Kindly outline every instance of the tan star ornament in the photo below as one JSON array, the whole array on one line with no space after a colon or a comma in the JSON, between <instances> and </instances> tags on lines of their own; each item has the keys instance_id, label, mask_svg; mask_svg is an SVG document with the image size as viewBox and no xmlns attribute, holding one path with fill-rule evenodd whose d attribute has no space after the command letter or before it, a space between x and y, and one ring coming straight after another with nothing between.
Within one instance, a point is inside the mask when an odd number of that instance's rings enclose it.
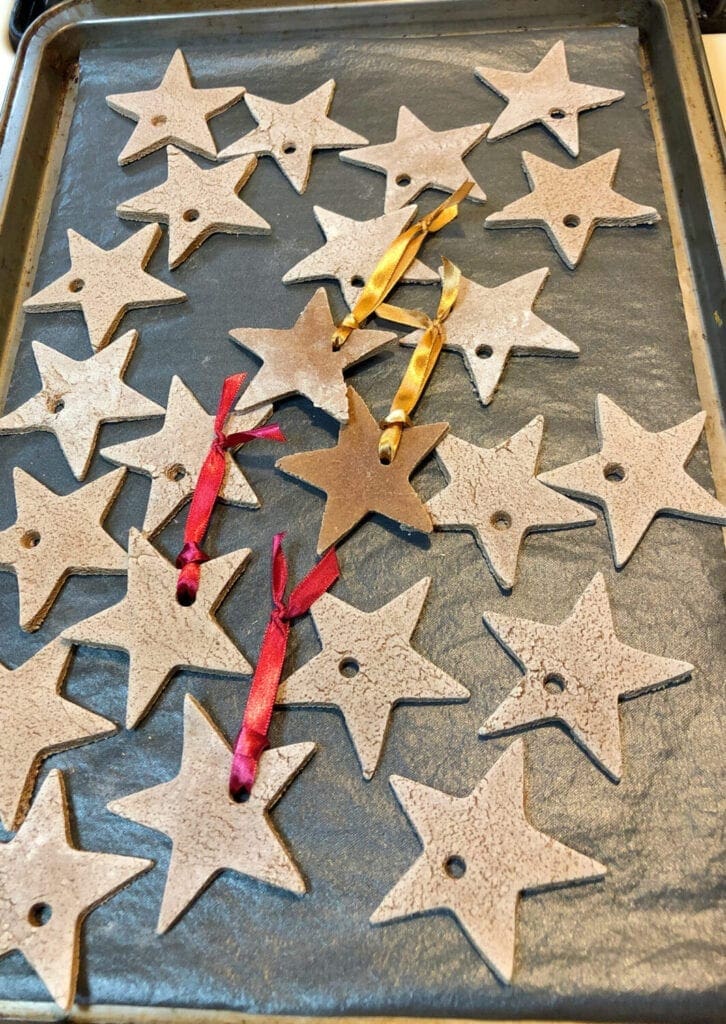
<instances>
[{"instance_id":1,"label":"tan star ornament","mask_svg":"<svg viewBox=\"0 0 726 1024\"><path fill-rule=\"evenodd\" d=\"M304 742L266 750L262 755L252 792L244 803L236 802L229 794L229 778L232 750L216 724L192 695L186 694L184 705L184 738L179 774L170 781L113 801L108 806L109 811L169 836L172 850L157 928L158 935L167 932L219 874L226 870L235 871L298 895L306 893L306 884L269 817L269 811L314 753L315 743Z\"/></svg>"},{"instance_id":2,"label":"tan star ornament","mask_svg":"<svg viewBox=\"0 0 726 1024\"><path fill-rule=\"evenodd\" d=\"M269 224L239 198L238 193L249 178L257 165L256 158L241 158L207 169L200 168L188 155L170 145L167 149L168 175L164 183L117 206L117 214L124 219L148 221L161 221L168 224L169 247L168 264L172 269L178 266L213 233L241 234L261 234L271 231Z\"/></svg>"},{"instance_id":3,"label":"tan star ornament","mask_svg":"<svg viewBox=\"0 0 726 1024\"><path fill-rule=\"evenodd\" d=\"M45 430L55 435L76 479L83 480L88 472L101 424L163 415L164 409L124 383L122 379L133 353L138 337L137 331L129 331L101 351L85 360L75 360L37 341L31 344L41 380L42 389L16 409L0 418L0 435Z\"/></svg>"},{"instance_id":4,"label":"tan star ornament","mask_svg":"<svg viewBox=\"0 0 726 1024\"><path fill-rule=\"evenodd\" d=\"M537 416L521 430L494 448L479 447L450 434L441 441L435 452L450 483L426 503L436 529L468 530L472 533L501 589L511 590L516 580L519 557L524 540L532 532L556 530L595 524L595 518L574 502L566 499L552 502L554 492L538 481L536 475L544 427L544 417Z\"/></svg>"},{"instance_id":5,"label":"tan star ornament","mask_svg":"<svg viewBox=\"0 0 726 1024\"><path fill-rule=\"evenodd\" d=\"M381 608L367 614L328 593L322 595L310 609L323 650L281 684L277 697L277 704L296 706L338 707L342 713L365 779L372 778L381 755L393 708L401 702L416 703L467 701L470 695L468 690L413 649L410 641L421 614L431 582L430 578L424 578Z\"/></svg>"},{"instance_id":6,"label":"tan star ornament","mask_svg":"<svg viewBox=\"0 0 726 1024\"><path fill-rule=\"evenodd\" d=\"M145 269L162 236L162 230L157 223L141 229L114 248L105 250L73 230L67 231L71 265L69 271L25 301L22 307L29 312L54 312L70 309L82 309L93 350L97 351L106 345L126 312L131 309L169 304L185 300L186 294L168 285L147 273Z\"/></svg>"},{"instance_id":7,"label":"tan star ornament","mask_svg":"<svg viewBox=\"0 0 726 1024\"><path fill-rule=\"evenodd\" d=\"M14 571L17 577L20 627L28 632L37 630L47 615L65 581L70 575L121 574L126 572L127 553L103 528L103 523L122 486L126 473L125 468L113 471L66 495L57 494L19 467L14 467L13 478L17 515L15 523L0 532L0 568Z\"/></svg>"},{"instance_id":8,"label":"tan star ornament","mask_svg":"<svg viewBox=\"0 0 726 1024\"><path fill-rule=\"evenodd\" d=\"M511 355L576 356L579 352L578 345L535 315L532 307L549 274L548 268L541 268L491 288L484 287L469 279L461 277L457 301L446 321L444 349L461 353L482 404L487 406L492 400ZM406 347L415 347L421 337L422 331L414 331L399 342Z\"/></svg>"},{"instance_id":9,"label":"tan star ornament","mask_svg":"<svg viewBox=\"0 0 726 1024\"><path fill-rule=\"evenodd\" d=\"M321 553L344 537L371 513L378 513L401 524L408 529L429 533L433 527L429 513L408 480L415 469L437 445L448 429L448 423L437 423L407 428L403 433L397 456L389 465L379 461L378 446L381 429L362 399L353 388L348 388L349 421L341 427L336 447L293 454L279 460L275 465L287 474L301 480L326 493L327 499L316 550Z\"/></svg>"},{"instance_id":10,"label":"tan star ornament","mask_svg":"<svg viewBox=\"0 0 726 1024\"><path fill-rule=\"evenodd\" d=\"M423 852L383 900L370 919L374 925L431 912L447 911L455 917L472 945L502 982L511 984L515 960L517 907L521 893L603 878L606 867L534 828L525 815L524 745L520 739L512 744L469 795L460 798L400 776L391 776L390 783L399 802L422 842Z\"/></svg>"},{"instance_id":11,"label":"tan star ornament","mask_svg":"<svg viewBox=\"0 0 726 1024\"><path fill-rule=\"evenodd\" d=\"M385 211L393 211L408 204L428 187L452 193L471 176L462 158L486 136L489 124L480 124L437 132L429 128L406 107L400 106L395 140L379 145L371 145L339 154L343 161L377 170L386 174ZM486 195L476 183L469 194L469 198L481 202L486 201Z\"/></svg>"},{"instance_id":12,"label":"tan star ornament","mask_svg":"<svg viewBox=\"0 0 726 1024\"><path fill-rule=\"evenodd\" d=\"M151 489L143 526L144 533L152 537L166 525L192 496L214 435L214 417L206 412L189 389L179 377L173 376L163 426L157 433L101 449L101 457L151 477ZM230 451L225 454L227 466L219 497L228 503L253 508L259 507L257 496ZM241 431L252 428L267 419L272 411L269 405L242 419L235 419L234 429Z\"/></svg>"},{"instance_id":13,"label":"tan star ornament","mask_svg":"<svg viewBox=\"0 0 726 1024\"><path fill-rule=\"evenodd\" d=\"M616 149L572 169L566 169L527 152L522 153L523 167L532 192L487 217L485 226L490 228L507 227L538 227L543 229L566 265L572 270L577 267L596 227L625 227L656 223L661 217L654 208L633 202L612 188L620 156L620 149Z\"/></svg>"},{"instance_id":14,"label":"tan star ornament","mask_svg":"<svg viewBox=\"0 0 726 1024\"><path fill-rule=\"evenodd\" d=\"M58 1005L68 1012L74 1003L79 965L81 927L84 919L90 912L153 865L151 860L82 850L73 844L68 805L62 773L54 769L45 781L20 831L8 842L0 844L0 957L19 949L37 973Z\"/></svg>"},{"instance_id":15,"label":"tan star ornament","mask_svg":"<svg viewBox=\"0 0 726 1024\"><path fill-rule=\"evenodd\" d=\"M622 773L622 750L618 701L623 695L636 696L669 683L681 682L691 674L693 666L685 662L659 657L623 644L616 635L604 577L598 572L577 602L570 616L559 627L487 612L483 617L487 626L525 671L523 678L480 730L481 736L505 733L535 724L562 723L598 766L614 781L619 781Z\"/></svg>"},{"instance_id":16,"label":"tan star ornament","mask_svg":"<svg viewBox=\"0 0 726 1024\"><path fill-rule=\"evenodd\" d=\"M601 506L605 515L616 567L621 569L628 561L656 516L665 513L689 519L726 526L726 507L687 474L685 468L697 444L706 421L704 411L675 426L659 432L647 431L603 394L597 396L596 425L601 447L599 452L582 460L542 474L540 480L550 486Z\"/></svg>"},{"instance_id":17,"label":"tan star ornament","mask_svg":"<svg viewBox=\"0 0 726 1024\"><path fill-rule=\"evenodd\" d=\"M583 84L571 80L568 71L565 44L561 39L553 46L531 72L506 71L489 67L475 68L476 75L487 85L509 102L487 135L489 142L508 136L521 129L540 122L564 147L573 158L579 156L579 129L578 116L580 112L612 104L626 95L622 91Z\"/></svg>"},{"instance_id":18,"label":"tan star ornament","mask_svg":"<svg viewBox=\"0 0 726 1024\"><path fill-rule=\"evenodd\" d=\"M368 220L359 221L317 206L313 208L316 219L326 238L326 244L303 259L283 276L283 283L291 283L326 278L337 279L348 306L353 307L363 286L390 244L411 222L416 213L416 206L410 205ZM402 278L401 283L430 283L440 281L436 272L416 258Z\"/></svg>"},{"instance_id":19,"label":"tan star ornament","mask_svg":"<svg viewBox=\"0 0 726 1024\"><path fill-rule=\"evenodd\" d=\"M334 351L332 342L335 325L325 289L319 288L298 318L294 326L288 330L241 328L230 332L231 337L241 346L263 360L263 364L242 395L236 407L236 411L243 411L296 394L305 396L316 406L342 422L348 419L348 403L344 372L373 355L381 348L396 338L394 333L375 330L358 329L352 333L344 346Z\"/></svg>"},{"instance_id":20,"label":"tan star ornament","mask_svg":"<svg viewBox=\"0 0 726 1024\"><path fill-rule=\"evenodd\" d=\"M244 675L251 673L251 666L216 620L215 612L243 570L250 553L249 548L233 551L206 562L195 602L184 606L176 600L177 569L138 531L132 529L129 535L128 592L122 601L65 630L61 637L70 643L128 651L130 662L126 722L126 728L134 728L149 711L170 679L179 669L190 669L207 674Z\"/></svg>"},{"instance_id":21,"label":"tan star ornament","mask_svg":"<svg viewBox=\"0 0 726 1024\"><path fill-rule=\"evenodd\" d=\"M107 96L106 101L112 109L138 122L128 142L119 156L118 163L123 166L171 143L211 159L216 157L216 146L207 122L214 116L228 109L242 97L245 91L242 87L195 88L192 84L188 67L182 49L176 49L160 83L155 89Z\"/></svg>"},{"instance_id":22,"label":"tan star ornament","mask_svg":"<svg viewBox=\"0 0 726 1024\"><path fill-rule=\"evenodd\" d=\"M36 778L43 760L52 754L114 733L117 727L114 723L64 698L61 691L73 651L57 640L43 648L13 671L0 663L0 756L3 767L0 773L0 821L6 830L15 831L23 821L31 800Z\"/></svg>"},{"instance_id":23,"label":"tan star ornament","mask_svg":"<svg viewBox=\"0 0 726 1024\"><path fill-rule=\"evenodd\" d=\"M328 117L336 83L331 79L307 95L292 103L280 103L246 93L245 102L259 126L218 153L220 158L244 155L271 155L298 193L304 193L310 176L313 151L319 149L338 149L348 146L367 144L367 139L334 121Z\"/></svg>"}]
</instances>

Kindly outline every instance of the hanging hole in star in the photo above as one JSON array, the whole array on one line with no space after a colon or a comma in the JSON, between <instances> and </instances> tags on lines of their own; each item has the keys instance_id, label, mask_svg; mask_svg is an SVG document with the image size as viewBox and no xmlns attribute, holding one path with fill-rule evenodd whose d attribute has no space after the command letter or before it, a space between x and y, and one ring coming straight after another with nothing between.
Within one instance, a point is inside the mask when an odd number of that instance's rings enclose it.
<instances>
[{"instance_id":1,"label":"hanging hole in star","mask_svg":"<svg viewBox=\"0 0 726 1024\"><path fill-rule=\"evenodd\" d=\"M84 288L85 284L84 279L76 278L71 280L68 286L70 292L74 293L78 293Z\"/></svg>"},{"instance_id":2,"label":"hanging hole in star","mask_svg":"<svg viewBox=\"0 0 726 1024\"><path fill-rule=\"evenodd\" d=\"M507 512L500 510L492 514L490 518L491 525L497 530L502 531L509 529L513 523L511 517Z\"/></svg>"},{"instance_id":3,"label":"hanging hole in star","mask_svg":"<svg viewBox=\"0 0 726 1024\"><path fill-rule=\"evenodd\" d=\"M360 275L353 275L350 280L350 284L354 287L358 288L362 288L365 284L364 278Z\"/></svg>"},{"instance_id":4,"label":"hanging hole in star","mask_svg":"<svg viewBox=\"0 0 726 1024\"><path fill-rule=\"evenodd\" d=\"M575 228L579 226L581 222L579 217L574 214L567 214L563 219L563 223L565 227L571 228Z\"/></svg>"},{"instance_id":5,"label":"hanging hole in star","mask_svg":"<svg viewBox=\"0 0 726 1024\"><path fill-rule=\"evenodd\" d=\"M165 474L168 479L173 482L180 482L186 477L187 473L186 467L178 463L174 463L165 468Z\"/></svg>"},{"instance_id":6,"label":"hanging hole in star","mask_svg":"<svg viewBox=\"0 0 726 1024\"><path fill-rule=\"evenodd\" d=\"M546 675L543 681L543 686L546 691L551 694L560 694L564 692L566 688L566 681L560 674L552 672Z\"/></svg>"},{"instance_id":7,"label":"hanging hole in star","mask_svg":"<svg viewBox=\"0 0 726 1024\"><path fill-rule=\"evenodd\" d=\"M297 148L296 144L293 142L287 142L283 147L283 153L289 155L295 153Z\"/></svg>"},{"instance_id":8,"label":"hanging hole in star","mask_svg":"<svg viewBox=\"0 0 726 1024\"><path fill-rule=\"evenodd\" d=\"M459 879L463 877L466 872L467 867L465 859L458 855L452 855L447 858L444 863L444 871L451 879Z\"/></svg>"},{"instance_id":9,"label":"hanging hole in star","mask_svg":"<svg viewBox=\"0 0 726 1024\"><path fill-rule=\"evenodd\" d=\"M53 414L60 413L65 407L65 403L63 399L51 395L47 400L47 409Z\"/></svg>"},{"instance_id":10,"label":"hanging hole in star","mask_svg":"<svg viewBox=\"0 0 726 1024\"><path fill-rule=\"evenodd\" d=\"M34 927L41 927L47 924L50 920L52 916L52 907L47 903L41 901L33 904L28 911L28 922Z\"/></svg>"},{"instance_id":11,"label":"hanging hole in star","mask_svg":"<svg viewBox=\"0 0 726 1024\"><path fill-rule=\"evenodd\" d=\"M182 590L177 590L175 595L177 603L181 606L188 607L192 606L196 600L196 595L186 589L180 589Z\"/></svg>"},{"instance_id":12,"label":"hanging hole in star","mask_svg":"<svg viewBox=\"0 0 726 1024\"><path fill-rule=\"evenodd\" d=\"M347 678L352 678L356 676L360 670L360 664L356 659L350 656L346 656L339 662L338 670L341 675Z\"/></svg>"},{"instance_id":13,"label":"hanging hole in star","mask_svg":"<svg viewBox=\"0 0 726 1024\"><path fill-rule=\"evenodd\" d=\"M21 537L20 541L23 547L30 549L34 548L40 543L41 537L39 532L35 530L27 530Z\"/></svg>"},{"instance_id":14,"label":"hanging hole in star","mask_svg":"<svg viewBox=\"0 0 726 1024\"><path fill-rule=\"evenodd\" d=\"M562 119L566 117L566 111L560 108L554 108L549 111L550 118L558 120Z\"/></svg>"},{"instance_id":15,"label":"hanging hole in star","mask_svg":"<svg viewBox=\"0 0 726 1024\"><path fill-rule=\"evenodd\" d=\"M618 483L623 481L626 476L626 470L620 463L608 462L603 469L603 474L606 480L613 483Z\"/></svg>"},{"instance_id":16,"label":"hanging hole in star","mask_svg":"<svg viewBox=\"0 0 726 1024\"><path fill-rule=\"evenodd\" d=\"M184 211L182 216L184 221L189 222L193 222L197 220L200 215L198 209L191 208Z\"/></svg>"},{"instance_id":17,"label":"hanging hole in star","mask_svg":"<svg viewBox=\"0 0 726 1024\"><path fill-rule=\"evenodd\" d=\"M245 789L241 789L232 795L232 800L236 803L243 804L249 801L251 794Z\"/></svg>"},{"instance_id":18,"label":"hanging hole in star","mask_svg":"<svg viewBox=\"0 0 726 1024\"><path fill-rule=\"evenodd\" d=\"M397 176L395 180L396 184L400 187L408 187L411 183L411 178L409 174L402 173Z\"/></svg>"},{"instance_id":19,"label":"hanging hole in star","mask_svg":"<svg viewBox=\"0 0 726 1024\"><path fill-rule=\"evenodd\" d=\"M158 114L151 117L151 124L154 126L159 126L164 125L167 121L166 115L162 114Z\"/></svg>"},{"instance_id":20,"label":"hanging hole in star","mask_svg":"<svg viewBox=\"0 0 726 1024\"><path fill-rule=\"evenodd\" d=\"M486 359L490 358L493 354L493 350L491 346L487 344L481 344L476 347L475 352L476 356L482 359Z\"/></svg>"}]
</instances>

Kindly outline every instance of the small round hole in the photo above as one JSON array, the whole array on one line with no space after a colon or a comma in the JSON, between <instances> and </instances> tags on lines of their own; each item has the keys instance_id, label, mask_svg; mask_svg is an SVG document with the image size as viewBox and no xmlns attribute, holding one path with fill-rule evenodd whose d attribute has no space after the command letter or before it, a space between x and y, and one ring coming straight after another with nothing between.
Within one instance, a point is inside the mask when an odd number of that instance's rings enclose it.
<instances>
[{"instance_id":1,"label":"small round hole","mask_svg":"<svg viewBox=\"0 0 726 1024\"><path fill-rule=\"evenodd\" d=\"M490 518L491 525L496 529L502 531L509 529L513 523L511 517L506 511L499 510L492 514Z\"/></svg>"},{"instance_id":2,"label":"small round hole","mask_svg":"<svg viewBox=\"0 0 726 1024\"><path fill-rule=\"evenodd\" d=\"M562 694L566 688L566 683L564 678L558 673L548 673L543 680L543 686L546 691L551 694Z\"/></svg>"},{"instance_id":3,"label":"small round hole","mask_svg":"<svg viewBox=\"0 0 726 1024\"><path fill-rule=\"evenodd\" d=\"M396 184L401 187L408 187L411 183L411 179L410 175L406 174L399 174L395 180Z\"/></svg>"},{"instance_id":4,"label":"small round hole","mask_svg":"<svg viewBox=\"0 0 726 1024\"><path fill-rule=\"evenodd\" d=\"M603 469L603 474L606 480L613 483L618 483L624 481L626 474L626 469L619 463L608 462Z\"/></svg>"},{"instance_id":5,"label":"small round hole","mask_svg":"<svg viewBox=\"0 0 726 1024\"><path fill-rule=\"evenodd\" d=\"M23 534L20 540L22 546L28 549L31 549L35 547L40 543L41 537L38 531L34 530L29 530Z\"/></svg>"},{"instance_id":6,"label":"small round hole","mask_svg":"<svg viewBox=\"0 0 726 1024\"><path fill-rule=\"evenodd\" d=\"M467 867L466 862L461 856L453 855L447 858L444 863L444 870L449 877L453 879L459 879L463 877L466 872Z\"/></svg>"},{"instance_id":7,"label":"small round hole","mask_svg":"<svg viewBox=\"0 0 726 1024\"><path fill-rule=\"evenodd\" d=\"M562 119L566 117L566 112L560 108L554 108L549 111L550 118L558 120Z\"/></svg>"},{"instance_id":8,"label":"small round hole","mask_svg":"<svg viewBox=\"0 0 726 1024\"><path fill-rule=\"evenodd\" d=\"M232 798L234 802L239 804L243 804L249 801L250 797L250 793L246 789L241 789L240 791L232 795Z\"/></svg>"},{"instance_id":9,"label":"small round hole","mask_svg":"<svg viewBox=\"0 0 726 1024\"><path fill-rule=\"evenodd\" d=\"M44 902L37 902L31 906L28 912L28 922L34 927L41 927L47 924L50 920L52 916L52 907L48 904Z\"/></svg>"},{"instance_id":10,"label":"small round hole","mask_svg":"<svg viewBox=\"0 0 726 1024\"><path fill-rule=\"evenodd\" d=\"M291 142L287 142L283 147L283 153L289 155L295 153L297 148L296 144Z\"/></svg>"},{"instance_id":11,"label":"small round hole","mask_svg":"<svg viewBox=\"0 0 726 1024\"><path fill-rule=\"evenodd\" d=\"M84 288L85 284L84 279L76 278L71 280L68 286L70 292L74 293L78 293Z\"/></svg>"},{"instance_id":12,"label":"small round hole","mask_svg":"<svg viewBox=\"0 0 726 1024\"><path fill-rule=\"evenodd\" d=\"M51 396L47 400L47 409L53 414L59 414L65 407L65 401L61 398Z\"/></svg>"},{"instance_id":13,"label":"small round hole","mask_svg":"<svg viewBox=\"0 0 726 1024\"><path fill-rule=\"evenodd\" d=\"M355 658L347 656L340 661L338 668L340 674L347 678L352 678L356 676L360 670L360 664Z\"/></svg>"},{"instance_id":14,"label":"small round hole","mask_svg":"<svg viewBox=\"0 0 726 1024\"><path fill-rule=\"evenodd\" d=\"M476 347L475 352L476 356L482 359L486 359L490 358L493 354L493 350L491 346L487 344L481 344Z\"/></svg>"},{"instance_id":15,"label":"small round hole","mask_svg":"<svg viewBox=\"0 0 726 1024\"><path fill-rule=\"evenodd\" d=\"M188 607L194 604L196 599L196 595L185 589L176 591L176 600L178 604L184 607Z\"/></svg>"},{"instance_id":16,"label":"small round hole","mask_svg":"<svg viewBox=\"0 0 726 1024\"><path fill-rule=\"evenodd\" d=\"M189 222L194 222L199 218L200 214L198 210L193 208L191 208L184 211L182 215L184 221Z\"/></svg>"},{"instance_id":17,"label":"small round hole","mask_svg":"<svg viewBox=\"0 0 726 1024\"><path fill-rule=\"evenodd\" d=\"M162 114L158 114L151 117L151 124L154 126L159 126L164 125L167 121L166 115Z\"/></svg>"},{"instance_id":18,"label":"small round hole","mask_svg":"<svg viewBox=\"0 0 726 1024\"><path fill-rule=\"evenodd\" d=\"M187 476L187 470L182 464L176 463L168 466L164 471L167 478L173 482L180 482Z\"/></svg>"},{"instance_id":19,"label":"small round hole","mask_svg":"<svg viewBox=\"0 0 726 1024\"><path fill-rule=\"evenodd\" d=\"M350 280L350 284L354 287L358 288L362 288L365 284L364 278L360 275L354 275Z\"/></svg>"},{"instance_id":20,"label":"small round hole","mask_svg":"<svg viewBox=\"0 0 726 1024\"><path fill-rule=\"evenodd\" d=\"M581 222L578 216L574 214L567 214L563 219L563 223L566 227L571 228L575 228L579 226Z\"/></svg>"}]
</instances>

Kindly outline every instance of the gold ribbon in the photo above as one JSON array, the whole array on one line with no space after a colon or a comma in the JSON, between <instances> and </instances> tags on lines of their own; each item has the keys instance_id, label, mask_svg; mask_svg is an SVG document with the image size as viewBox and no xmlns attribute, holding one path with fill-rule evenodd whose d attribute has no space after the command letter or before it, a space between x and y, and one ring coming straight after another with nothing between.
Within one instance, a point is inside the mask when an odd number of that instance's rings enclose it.
<instances>
[{"instance_id":1,"label":"gold ribbon","mask_svg":"<svg viewBox=\"0 0 726 1024\"><path fill-rule=\"evenodd\" d=\"M382 462L389 463L395 458L404 428L411 425L410 416L420 398L437 361L445 340L444 324L458 297L461 273L458 267L443 257L442 291L436 315L433 319L420 310L409 310L383 303L378 306L378 315L391 321L423 330L391 406L391 410L381 424L384 428L379 443L379 457Z\"/></svg>"},{"instance_id":2,"label":"gold ribbon","mask_svg":"<svg viewBox=\"0 0 726 1024\"><path fill-rule=\"evenodd\" d=\"M336 328L333 338L333 350L339 350L354 330L359 328L373 314L410 267L428 234L438 231L458 216L458 203L466 197L475 184L468 179L452 194L437 207L397 236L383 255L360 293L354 307Z\"/></svg>"}]
</instances>

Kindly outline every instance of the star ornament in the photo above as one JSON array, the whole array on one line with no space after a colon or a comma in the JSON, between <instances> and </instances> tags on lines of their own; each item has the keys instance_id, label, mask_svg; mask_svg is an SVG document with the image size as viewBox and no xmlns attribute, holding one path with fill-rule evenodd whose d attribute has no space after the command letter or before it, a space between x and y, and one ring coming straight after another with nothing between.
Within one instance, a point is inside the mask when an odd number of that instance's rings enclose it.
<instances>
[{"instance_id":1,"label":"star ornament","mask_svg":"<svg viewBox=\"0 0 726 1024\"><path fill-rule=\"evenodd\" d=\"M207 169L200 168L191 158L175 147L167 148L168 176L164 183L119 205L116 212L123 219L150 221L161 221L168 224L169 245L168 264L171 269L178 266L213 233L242 234L258 234L270 232L270 225L238 197L238 193L249 178L257 165L256 158L241 158Z\"/></svg>"},{"instance_id":2,"label":"star ornament","mask_svg":"<svg viewBox=\"0 0 726 1024\"><path fill-rule=\"evenodd\" d=\"M499 586L505 590L511 590L516 580L519 557L525 538L532 532L593 525L596 519L573 501L552 501L553 491L538 481L536 474L544 428L544 418L538 415L524 428L494 448L481 448L450 434L438 445L436 453L449 481L448 486L426 503L436 529L468 530L472 532Z\"/></svg>"},{"instance_id":3,"label":"star ornament","mask_svg":"<svg viewBox=\"0 0 726 1024\"><path fill-rule=\"evenodd\" d=\"M55 435L76 479L83 480L88 471L102 423L132 420L162 415L165 409L124 383L122 379L132 356L138 337L137 331L129 331L95 355L85 360L77 361L36 341L31 344L41 380L41 390L16 409L0 418L0 435L45 430Z\"/></svg>"},{"instance_id":4,"label":"star ornament","mask_svg":"<svg viewBox=\"0 0 726 1024\"><path fill-rule=\"evenodd\" d=\"M480 124L437 132L430 129L405 106L400 106L395 139L390 142L341 153L340 158L344 161L383 172L386 176L385 211L390 212L408 204L428 187L452 193L471 176L462 158L486 136L489 124ZM486 201L486 195L476 183L469 194L469 198L481 202Z\"/></svg>"},{"instance_id":5,"label":"star ornament","mask_svg":"<svg viewBox=\"0 0 726 1024\"><path fill-rule=\"evenodd\" d=\"M317 149L338 149L348 146L367 144L367 139L328 118L336 83L331 79L312 92L293 103L280 103L246 93L244 101L258 124L256 128L220 152L219 158L244 155L271 155L298 193L304 193L310 176L313 151Z\"/></svg>"},{"instance_id":6,"label":"star ornament","mask_svg":"<svg viewBox=\"0 0 726 1024\"><path fill-rule=\"evenodd\" d=\"M125 313L131 309L171 304L187 299L185 293L166 284L147 273L145 269L161 238L162 232L158 223L141 229L114 248L105 250L73 230L67 232L71 266L68 272L26 300L22 307L29 312L55 312L67 309L80 309L83 313L93 350L98 351L108 343Z\"/></svg>"},{"instance_id":7,"label":"star ornament","mask_svg":"<svg viewBox=\"0 0 726 1024\"><path fill-rule=\"evenodd\" d=\"M459 352L462 356L483 406L491 403L511 355L574 356L579 354L579 347L563 334L539 318L533 311L533 306L549 275L549 268L541 268L506 282L494 288L487 288L467 278L461 277L457 301L446 321L444 349ZM415 347L421 337L422 331L414 331L399 342L406 347Z\"/></svg>"},{"instance_id":8,"label":"star ornament","mask_svg":"<svg viewBox=\"0 0 726 1024\"><path fill-rule=\"evenodd\" d=\"M63 640L76 644L127 651L130 659L126 722L127 729L135 727L149 711L170 679L178 670L188 669L211 674L248 675L252 668L216 620L215 612L241 573L250 554L249 548L233 551L206 562L196 600L191 605L182 605L176 599L177 570L139 531L131 530L129 535L128 578L127 594L122 601L66 629L62 635Z\"/></svg>"},{"instance_id":9,"label":"star ornament","mask_svg":"<svg viewBox=\"0 0 726 1024\"><path fill-rule=\"evenodd\" d=\"M68 805L62 773L53 770L44 783L25 822L13 839L0 845L0 957L18 949L36 971L57 1004L68 1012L74 1003L79 965L81 927L86 916L108 898L153 866L153 862L145 859L82 850L75 846L72 839Z\"/></svg>"},{"instance_id":10,"label":"star ornament","mask_svg":"<svg viewBox=\"0 0 726 1024\"><path fill-rule=\"evenodd\" d=\"M485 222L485 227L538 227L544 229L566 266L574 270L580 262L595 227L625 227L655 223L661 219L655 208L634 202L612 189L621 151L615 149L575 168L566 169L527 152L522 153L523 167L532 191L499 211L489 215Z\"/></svg>"},{"instance_id":11,"label":"star ornament","mask_svg":"<svg viewBox=\"0 0 726 1024\"><path fill-rule=\"evenodd\" d=\"M448 429L448 423L437 423L407 428L403 433L397 456L390 464L380 462L378 447L381 429L362 399L353 388L348 388L349 421L341 427L337 446L285 456L276 463L277 467L287 474L325 492L327 499L316 550L321 553L344 537L371 513L378 513L401 524L406 528L427 533L433 528L430 516L408 479L415 469L437 445Z\"/></svg>"},{"instance_id":12,"label":"star ornament","mask_svg":"<svg viewBox=\"0 0 726 1024\"><path fill-rule=\"evenodd\" d=\"M262 754L254 786L245 803L236 802L229 794L229 776L232 752L224 736L199 703L187 693L184 704L184 738L180 770L176 777L170 781L111 802L107 807L111 812L167 835L172 841L172 852L157 928L158 935L166 932L221 872L231 870L298 895L306 893L305 882L270 819L269 811L315 751L315 743L306 742L269 749Z\"/></svg>"},{"instance_id":13,"label":"star ornament","mask_svg":"<svg viewBox=\"0 0 726 1024\"><path fill-rule=\"evenodd\" d=\"M237 411L244 411L296 394L305 396L317 407L342 422L348 420L348 401L343 372L369 358L396 337L394 333L375 330L359 329L353 332L344 346L334 351L332 342L335 326L325 288L319 288L290 330L242 328L229 332L235 342L263 361L263 365L244 392L236 407Z\"/></svg>"},{"instance_id":14,"label":"star ornament","mask_svg":"<svg viewBox=\"0 0 726 1024\"><path fill-rule=\"evenodd\" d=\"M310 610L323 650L286 680L278 691L277 704L296 706L337 707L342 712L365 779L371 779L380 760L393 707L402 702L417 703L467 701L470 695L468 690L413 649L411 638L421 614L431 580L424 578L384 606L370 613L364 612L327 593L322 595Z\"/></svg>"},{"instance_id":15,"label":"star ornament","mask_svg":"<svg viewBox=\"0 0 726 1024\"><path fill-rule=\"evenodd\" d=\"M599 768L616 783L622 776L622 749L618 703L621 697L639 695L670 683L682 682L691 674L693 666L685 662L664 658L627 646L617 638L603 575L598 572L578 601L569 617L560 625L554 626L487 612L483 618L487 626L525 671L523 678L480 730L481 737L500 734L539 724L562 723Z\"/></svg>"},{"instance_id":16,"label":"star ornament","mask_svg":"<svg viewBox=\"0 0 726 1024\"><path fill-rule=\"evenodd\" d=\"M612 104L626 95L622 91L583 84L570 80L564 42L559 40L531 72L517 72L485 67L476 68L475 73L483 82L509 102L489 132L488 142L494 141L536 123L542 124L564 147L573 158L579 156L579 128L578 115L584 111Z\"/></svg>"},{"instance_id":17,"label":"star ornament","mask_svg":"<svg viewBox=\"0 0 726 1024\"><path fill-rule=\"evenodd\" d=\"M400 776L391 776L390 783L400 804L421 840L423 851L411 868L403 875L370 918L375 925L431 912L447 911L454 916L471 943L502 983L511 983L514 971L517 908L520 893L599 879L605 875L606 867L534 828L526 817L524 803L524 750L522 740L514 742L467 797L456 797Z\"/></svg>"},{"instance_id":18,"label":"star ornament","mask_svg":"<svg viewBox=\"0 0 726 1024\"><path fill-rule=\"evenodd\" d=\"M706 421L704 411L675 426L659 432L647 431L603 394L597 396L596 425L601 447L599 452L582 460L540 475L540 480L553 488L596 503L603 508L613 551L615 565L619 570L627 563L656 516L661 513L726 526L726 507L687 474L685 468L697 444Z\"/></svg>"},{"instance_id":19,"label":"star ornament","mask_svg":"<svg viewBox=\"0 0 726 1024\"><path fill-rule=\"evenodd\" d=\"M138 122L118 161L120 165L127 164L171 143L211 159L216 157L216 146L207 122L211 118L229 108L241 98L245 90L239 87L207 88L195 88L192 84L188 66L181 49L176 49L160 83L155 89L107 96L106 101L113 110Z\"/></svg>"}]
</instances>

